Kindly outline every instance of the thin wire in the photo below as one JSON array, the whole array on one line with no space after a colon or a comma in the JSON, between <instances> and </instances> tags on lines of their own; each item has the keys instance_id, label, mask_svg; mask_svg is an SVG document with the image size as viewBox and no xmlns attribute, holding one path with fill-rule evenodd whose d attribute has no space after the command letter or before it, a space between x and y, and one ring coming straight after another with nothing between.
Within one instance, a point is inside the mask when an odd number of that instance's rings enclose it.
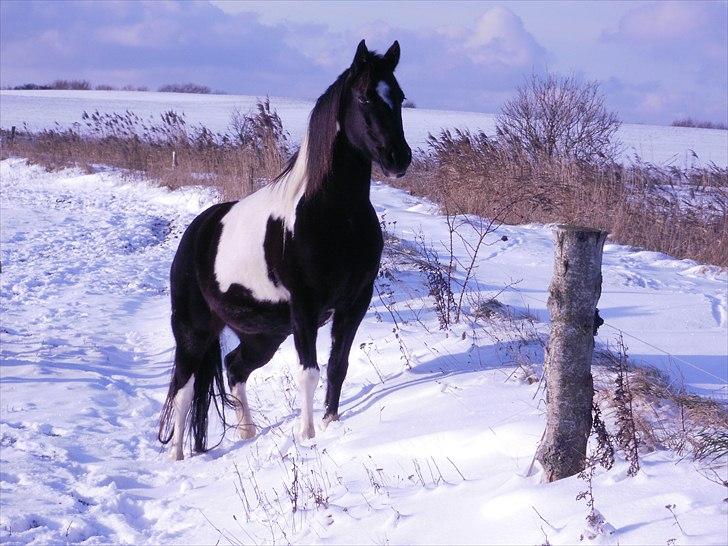
<instances>
[{"instance_id":1,"label":"thin wire","mask_svg":"<svg viewBox=\"0 0 728 546\"><path fill-rule=\"evenodd\" d=\"M623 334L648 346L663 353L673 359L687 365L704 374L719 380L723 385L721 388L728 386L728 381L724 378L718 376L698 366L675 355L642 339L619 328L610 324L605 321L603 325ZM512 286L506 286L506 288L517 293L522 297L528 298L547 305L547 302L533 296L525 294Z\"/></svg>"},{"instance_id":2,"label":"thin wire","mask_svg":"<svg viewBox=\"0 0 728 546\"><path fill-rule=\"evenodd\" d=\"M650 347L663 353L673 359L689 366L707 375L717 379L728 386L728 380L725 379L705 370L694 364L668 352L650 343L605 322L604 325L629 337L634 339Z\"/></svg>"}]
</instances>

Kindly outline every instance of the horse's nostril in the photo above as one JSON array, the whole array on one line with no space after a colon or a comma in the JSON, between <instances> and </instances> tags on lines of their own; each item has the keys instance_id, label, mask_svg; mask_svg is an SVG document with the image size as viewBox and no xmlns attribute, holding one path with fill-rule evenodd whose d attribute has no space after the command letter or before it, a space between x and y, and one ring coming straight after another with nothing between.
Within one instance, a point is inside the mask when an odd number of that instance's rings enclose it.
<instances>
[{"instance_id":1,"label":"horse's nostril","mask_svg":"<svg viewBox=\"0 0 728 546\"><path fill-rule=\"evenodd\" d=\"M389 154L389 159L394 163L396 163L397 155L395 150L391 150Z\"/></svg>"}]
</instances>

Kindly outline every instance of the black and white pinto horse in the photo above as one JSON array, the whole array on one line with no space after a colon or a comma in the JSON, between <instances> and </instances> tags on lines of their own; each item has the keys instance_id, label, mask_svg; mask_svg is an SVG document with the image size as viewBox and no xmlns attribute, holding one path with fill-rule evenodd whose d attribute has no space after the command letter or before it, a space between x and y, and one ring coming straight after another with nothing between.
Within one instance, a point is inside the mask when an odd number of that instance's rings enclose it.
<instances>
[{"instance_id":1,"label":"black and white pinto horse","mask_svg":"<svg viewBox=\"0 0 728 546\"><path fill-rule=\"evenodd\" d=\"M379 267L383 242L380 224L369 199L372 164L376 160L388 176L403 176L411 161L411 151L402 132L401 106L404 96L393 74L401 52L396 41L383 56L369 51L362 39L352 63L317 101L311 114L307 132L296 155L275 181L242 200L215 205L200 214L184 233L171 268L172 325L176 346L173 374L160 422L159 438L162 443L172 442L172 457L182 459L185 428L193 435L195 452L206 450L209 403L213 402L224 423L224 405L235 407L238 432L244 440L256 436L246 396L246 382L251 372L269 362L282 342L292 333L300 362L301 438L314 437L313 396L320 377L316 349L317 329L333 316L331 350L327 369L324 426L338 418L339 399L355 334L371 300L373 285ZM230 394L226 394L221 357L220 334L226 325L238 336L240 344L224 358Z\"/></svg>"}]
</instances>

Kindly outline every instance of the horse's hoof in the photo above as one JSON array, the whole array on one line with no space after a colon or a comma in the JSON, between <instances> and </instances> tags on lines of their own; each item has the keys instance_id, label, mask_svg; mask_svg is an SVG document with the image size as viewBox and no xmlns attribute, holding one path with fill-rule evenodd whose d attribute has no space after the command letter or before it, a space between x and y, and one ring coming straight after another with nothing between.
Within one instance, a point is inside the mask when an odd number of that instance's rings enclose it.
<instances>
[{"instance_id":1,"label":"horse's hoof","mask_svg":"<svg viewBox=\"0 0 728 546\"><path fill-rule=\"evenodd\" d=\"M301 428L300 433L300 437L302 440L306 440L311 439L315 437L315 431L314 427L311 423L310 425L306 425Z\"/></svg>"},{"instance_id":2,"label":"horse's hoof","mask_svg":"<svg viewBox=\"0 0 728 546\"><path fill-rule=\"evenodd\" d=\"M325 415L322 421L323 425L323 429L325 430L331 422L340 420L339 419L339 417L338 413L334 413L336 414L331 414Z\"/></svg>"},{"instance_id":3,"label":"horse's hoof","mask_svg":"<svg viewBox=\"0 0 728 546\"><path fill-rule=\"evenodd\" d=\"M256 428L254 424L247 425L239 425L238 429L241 440L248 440L254 438L256 435Z\"/></svg>"}]
</instances>

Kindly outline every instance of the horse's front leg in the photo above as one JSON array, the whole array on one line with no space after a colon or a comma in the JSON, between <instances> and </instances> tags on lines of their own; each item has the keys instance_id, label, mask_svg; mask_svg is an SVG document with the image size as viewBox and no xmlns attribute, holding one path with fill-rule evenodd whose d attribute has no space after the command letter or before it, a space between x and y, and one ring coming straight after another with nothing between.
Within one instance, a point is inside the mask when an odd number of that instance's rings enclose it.
<instances>
[{"instance_id":1,"label":"horse's front leg","mask_svg":"<svg viewBox=\"0 0 728 546\"><path fill-rule=\"evenodd\" d=\"M299 377L299 388L301 404L301 422L300 435L302 439L309 439L315 437L315 432L313 420L313 403L314 393L319 380L320 371L317 363L316 344L318 325L318 311L313 303L309 299L300 297L291 299L291 315L295 346L297 351L302 368Z\"/></svg>"},{"instance_id":2,"label":"horse's front leg","mask_svg":"<svg viewBox=\"0 0 728 546\"><path fill-rule=\"evenodd\" d=\"M325 403L324 427L332 421L339 419L338 410L342 386L348 370L348 361L350 350L359 326L367 311L372 296L373 284L366 289L353 301L341 306L335 310L331 332L332 336L332 344L327 371L327 389Z\"/></svg>"}]
</instances>

